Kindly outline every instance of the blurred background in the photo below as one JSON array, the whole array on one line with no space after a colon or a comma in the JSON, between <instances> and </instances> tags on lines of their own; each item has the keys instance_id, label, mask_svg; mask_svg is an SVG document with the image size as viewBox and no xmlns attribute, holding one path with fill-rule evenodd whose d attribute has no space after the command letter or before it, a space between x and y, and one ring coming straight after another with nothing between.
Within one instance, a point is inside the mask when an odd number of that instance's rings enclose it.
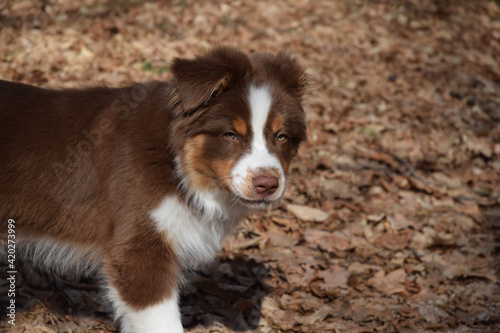
<instances>
[{"instance_id":1,"label":"blurred background","mask_svg":"<svg viewBox=\"0 0 500 333\"><path fill-rule=\"evenodd\" d=\"M500 9L495 1L437 0L324 0L228 1L24 0L0 0L0 79L56 88L95 85L122 86L134 81L169 80L169 65L174 57L190 57L218 45L231 45L247 52L288 50L309 70L310 88L303 101L308 118L308 137L291 169L291 183L281 206L245 218L232 233L216 263L192 275L182 294L183 322L189 332L500 332ZM0 332L115 332L108 308L100 296L95 279L60 276L33 269L18 259L16 328L9 325L0 309ZM8 303L5 269L0 269L0 306Z\"/></svg>"}]
</instances>

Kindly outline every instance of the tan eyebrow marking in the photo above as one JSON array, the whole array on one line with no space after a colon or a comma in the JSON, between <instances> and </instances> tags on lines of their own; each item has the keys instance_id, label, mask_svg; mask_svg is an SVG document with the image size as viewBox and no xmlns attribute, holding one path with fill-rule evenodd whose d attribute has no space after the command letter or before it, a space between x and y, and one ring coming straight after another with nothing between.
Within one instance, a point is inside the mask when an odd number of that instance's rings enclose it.
<instances>
[{"instance_id":1,"label":"tan eyebrow marking","mask_svg":"<svg viewBox=\"0 0 500 333\"><path fill-rule=\"evenodd\" d=\"M283 126L284 122L283 118L281 116L277 116L273 121L271 126L273 133L275 133L279 131Z\"/></svg>"},{"instance_id":2,"label":"tan eyebrow marking","mask_svg":"<svg viewBox=\"0 0 500 333\"><path fill-rule=\"evenodd\" d=\"M247 131L247 126L245 121L241 118L237 118L233 123L233 126L236 131L241 135L246 135Z\"/></svg>"}]
</instances>

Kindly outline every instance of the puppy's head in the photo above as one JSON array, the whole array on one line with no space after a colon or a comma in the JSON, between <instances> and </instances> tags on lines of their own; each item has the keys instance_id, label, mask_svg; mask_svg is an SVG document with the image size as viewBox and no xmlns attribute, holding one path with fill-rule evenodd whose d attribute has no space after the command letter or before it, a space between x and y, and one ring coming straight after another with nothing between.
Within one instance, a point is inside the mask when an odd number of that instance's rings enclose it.
<instances>
[{"instance_id":1,"label":"puppy's head","mask_svg":"<svg viewBox=\"0 0 500 333\"><path fill-rule=\"evenodd\" d=\"M178 170L189 190L220 190L230 192L237 201L252 207L265 207L281 198L285 190L287 169L300 144L306 138L305 116L301 103L307 77L302 68L286 53L271 54L257 53L248 56L234 49L218 48L209 53L191 60L176 59L172 67L175 83L174 98L175 119L171 138L178 160Z\"/></svg>"}]
</instances>

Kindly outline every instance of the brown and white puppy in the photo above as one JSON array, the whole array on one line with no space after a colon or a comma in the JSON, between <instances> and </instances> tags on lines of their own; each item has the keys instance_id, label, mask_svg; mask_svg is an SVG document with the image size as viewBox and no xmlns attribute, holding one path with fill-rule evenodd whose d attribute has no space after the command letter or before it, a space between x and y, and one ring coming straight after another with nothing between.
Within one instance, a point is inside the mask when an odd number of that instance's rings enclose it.
<instances>
[{"instance_id":1,"label":"brown and white puppy","mask_svg":"<svg viewBox=\"0 0 500 333\"><path fill-rule=\"evenodd\" d=\"M195 268L212 260L232 226L249 210L268 206L281 198L285 190L287 169L299 146L306 136L305 117L301 104L306 78L303 69L285 53L272 54L254 53L249 56L234 49L221 47L194 59L176 59L171 68L174 77L169 82L151 82L123 88L96 88L63 90L50 90L0 80L0 234L6 239L8 219L14 219L17 239L28 247L32 260L65 268L74 262L83 262L101 270L105 279L106 290L124 332L182 332L178 303L178 281L184 269Z\"/></svg>"}]
</instances>

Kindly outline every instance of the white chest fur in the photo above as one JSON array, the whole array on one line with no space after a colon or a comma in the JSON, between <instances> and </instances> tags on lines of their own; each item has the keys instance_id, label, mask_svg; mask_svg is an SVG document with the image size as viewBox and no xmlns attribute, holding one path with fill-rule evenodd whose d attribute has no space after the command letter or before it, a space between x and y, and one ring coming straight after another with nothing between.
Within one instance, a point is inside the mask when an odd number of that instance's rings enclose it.
<instances>
[{"instance_id":1,"label":"white chest fur","mask_svg":"<svg viewBox=\"0 0 500 333\"><path fill-rule=\"evenodd\" d=\"M190 197L194 210L176 196L167 196L156 209L151 212L150 216L156 223L158 229L166 234L176 253L180 262L184 267L195 268L210 262L221 248L223 240L229 233L232 226L236 223L243 213L242 208L233 204L227 194L218 191L192 193Z\"/></svg>"}]
</instances>

